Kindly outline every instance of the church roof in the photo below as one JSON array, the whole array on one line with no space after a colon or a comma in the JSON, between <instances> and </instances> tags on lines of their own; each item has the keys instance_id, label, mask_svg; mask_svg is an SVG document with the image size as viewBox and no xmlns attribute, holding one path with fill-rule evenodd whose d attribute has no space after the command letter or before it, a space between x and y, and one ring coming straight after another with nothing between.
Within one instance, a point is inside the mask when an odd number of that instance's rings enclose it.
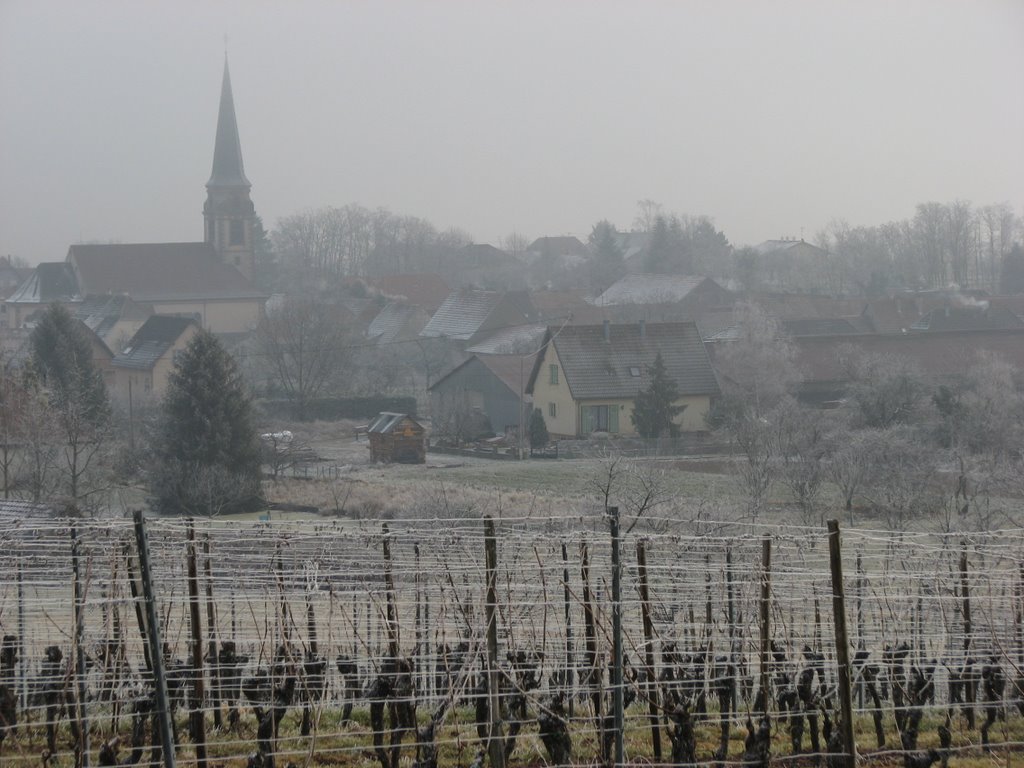
<instances>
[{"instance_id":1,"label":"church roof","mask_svg":"<svg viewBox=\"0 0 1024 768\"><path fill-rule=\"evenodd\" d=\"M235 267L220 262L212 245L205 243L146 243L142 244L74 245L69 248L68 260L77 274L80 294L126 294L137 302L150 302L159 300L259 298L263 296Z\"/></svg>"},{"instance_id":2,"label":"church roof","mask_svg":"<svg viewBox=\"0 0 1024 768\"><path fill-rule=\"evenodd\" d=\"M232 187L237 186L252 187L245 175L227 59L225 59L212 171L207 187Z\"/></svg>"},{"instance_id":3,"label":"church roof","mask_svg":"<svg viewBox=\"0 0 1024 768\"><path fill-rule=\"evenodd\" d=\"M44 304L57 301L74 302L81 298L73 270L67 262L45 262L39 264L32 273L7 300L8 303Z\"/></svg>"}]
</instances>

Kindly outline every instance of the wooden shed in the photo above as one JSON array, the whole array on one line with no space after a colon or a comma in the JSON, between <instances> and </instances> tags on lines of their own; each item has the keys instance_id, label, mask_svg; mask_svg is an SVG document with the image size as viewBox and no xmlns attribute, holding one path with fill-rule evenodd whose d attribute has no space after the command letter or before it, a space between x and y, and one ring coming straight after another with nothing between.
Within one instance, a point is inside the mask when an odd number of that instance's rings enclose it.
<instances>
[{"instance_id":1,"label":"wooden shed","mask_svg":"<svg viewBox=\"0 0 1024 768\"><path fill-rule=\"evenodd\" d=\"M422 425L406 414L387 412L381 412L369 425L367 432L370 445L370 454L371 462L400 463L426 463L426 432Z\"/></svg>"}]
</instances>

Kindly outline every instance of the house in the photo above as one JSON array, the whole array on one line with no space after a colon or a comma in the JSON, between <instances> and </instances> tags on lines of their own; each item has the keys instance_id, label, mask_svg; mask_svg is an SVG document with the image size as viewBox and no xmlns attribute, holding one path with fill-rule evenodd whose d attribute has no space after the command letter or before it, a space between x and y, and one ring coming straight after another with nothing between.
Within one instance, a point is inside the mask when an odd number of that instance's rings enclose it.
<instances>
[{"instance_id":1,"label":"house","mask_svg":"<svg viewBox=\"0 0 1024 768\"><path fill-rule=\"evenodd\" d=\"M136 303L124 295L84 296L81 302L73 306L73 316L82 322L104 340L112 350L120 350L150 316L154 314L152 305Z\"/></svg>"},{"instance_id":2,"label":"house","mask_svg":"<svg viewBox=\"0 0 1024 768\"><path fill-rule=\"evenodd\" d=\"M773 240L765 240L752 248L757 257L761 281L777 289L796 291L804 291L827 280L828 252L817 246L802 239L784 238Z\"/></svg>"},{"instance_id":3,"label":"house","mask_svg":"<svg viewBox=\"0 0 1024 768\"><path fill-rule=\"evenodd\" d=\"M426 432L422 425L406 414L387 412L381 412L369 425L367 431L369 441L371 463L426 463Z\"/></svg>"},{"instance_id":4,"label":"house","mask_svg":"<svg viewBox=\"0 0 1024 768\"><path fill-rule=\"evenodd\" d=\"M637 434L630 419L636 394L649 385L648 369L660 352L668 374L677 384L680 396L676 404L684 408L677 421L683 431L703 431L712 400L719 394L717 381L695 322L656 323L637 323L568 326L548 329L543 348L536 359L527 387L527 393L532 395L534 407L541 409L549 431L554 437L585 437L596 431L626 436Z\"/></svg>"},{"instance_id":5,"label":"house","mask_svg":"<svg viewBox=\"0 0 1024 768\"><path fill-rule=\"evenodd\" d=\"M427 323L429 318L421 309L415 306L395 301L387 303L368 325L366 335L370 339L379 345L390 344L396 342L416 339Z\"/></svg>"},{"instance_id":6,"label":"house","mask_svg":"<svg viewBox=\"0 0 1024 768\"><path fill-rule=\"evenodd\" d=\"M735 295L709 277L686 275L644 273L628 275L615 282L592 302L595 306L640 305L673 305L692 317L703 310L732 306L735 302Z\"/></svg>"},{"instance_id":7,"label":"house","mask_svg":"<svg viewBox=\"0 0 1024 768\"><path fill-rule=\"evenodd\" d=\"M438 309L451 292L451 287L439 276L434 274L403 273L397 274L362 278L363 281L371 293L376 293L384 297L387 301L416 307L431 315Z\"/></svg>"},{"instance_id":8,"label":"house","mask_svg":"<svg viewBox=\"0 0 1024 768\"><path fill-rule=\"evenodd\" d=\"M533 355L511 355L473 354L470 358L446 373L429 387L432 412L436 423L444 429L457 433L462 430L452 428L451 422L470 418L475 411L481 413L490 424L493 432L500 434L518 433L521 424L525 426L529 413L524 404L528 380L533 368Z\"/></svg>"},{"instance_id":9,"label":"house","mask_svg":"<svg viewBox=\"0 0 1024 768\"><path fill-rule=\"evenodd\" d=\"M32 312L54 301L75 305L88 295L127 296L132 302L150 304L156 314L195 314L203 326L216 333L239 333L253 329L261 317L266 296L251 283L255 262L256 215L250 196L251 184L245 176L228 68L225 61L212 167L204 209L204 238L202 242L71 245L65 261L40 264L27 279L4 303L7 328L20 328Z\"/></svg>"},{"instance_id":10,"label":"house","mask_svg":"<svg viewBox=\"0 0 1024 768\"><path fill-rule=\"evenodd\" d=\"M484 291L472 289L460 289L452 292L423 329L419 336L430 338L446 338L470 344L500 329L531 323L536 315L528 294L524 291L506 292Z\"/></svg>"},{"instance_id":11,"label":"house","mask_svg":"<svg viewBox=\"0 0 1024 768\"><path fill-rule=\"evenodd\" d=\"M164 394L177 356L199 330L198 322L192 317L153 315L144 323L122 351L113 358L114 380L113 394L126 402L161 398Z\"/></svg>"}]
</instances>

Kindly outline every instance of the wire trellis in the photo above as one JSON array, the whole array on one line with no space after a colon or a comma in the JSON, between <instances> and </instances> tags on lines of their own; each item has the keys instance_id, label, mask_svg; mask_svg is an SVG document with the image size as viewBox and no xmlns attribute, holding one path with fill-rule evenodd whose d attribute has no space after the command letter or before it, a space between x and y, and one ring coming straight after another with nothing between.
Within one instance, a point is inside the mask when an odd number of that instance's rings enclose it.
<instances>
[{"instance_id":1,"label":"wire trellis","mask_svg":"<svg viewBox=\"0 0 1024 768\"><path fill-rule=\"evenodd\" d=\"M383 767L483 764L494 724L500 724L503 761L521 765L607 762L611 759L613 654L610 538L601 520L586 530L567 526L563 519L497 519L497 691L488 687L484 526L480 519L247 523L150 518L147 528L178 765L379 765ZM652 520L651 532L622 537L622 624L625 760L676 765L740 765L842 753L839 731L838 673L828 539L824 528L749 526L729 535L694 535ZM1016 751L1024 747L1023 530L949 535L844 530L842 555L858 752L916 766L982 750ZM147 658L135 536L131 520L23 520L5 520L0 537L0 757L6 766L65 763L158 765L160 753L151 659ZM761 656L763 547L770 540L769 655ZM767 718L761 680L769 680ZM77 540L78 576L73 564L73 535Z\"/></svg>"}]
</instances>

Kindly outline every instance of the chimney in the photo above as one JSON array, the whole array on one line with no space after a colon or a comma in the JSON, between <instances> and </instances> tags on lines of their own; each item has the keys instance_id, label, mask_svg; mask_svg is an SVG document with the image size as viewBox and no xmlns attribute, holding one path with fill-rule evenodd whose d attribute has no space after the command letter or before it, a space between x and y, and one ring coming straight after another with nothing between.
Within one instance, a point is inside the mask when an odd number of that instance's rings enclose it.
<instances>
[{"instance_id":1,"label":"chimney","mask_svg":"<svg viewBox=\"0 0 1024 768\"><path fill-rule=\"evenodd\" d=\"M646 322L642 318L639 322L639 332L640 340L643 341L646 339Z\"/></svg>"},{"instance_id":2,"label":"chimney","mask_svg":"<svg viewBox=\"0 0 1024 768\"><path fill-rule=\"evenodd\" d=\"M610 342L610 322L606 318L603 322L603 334L605 342Z\"/></svg>"}]
</instances>

